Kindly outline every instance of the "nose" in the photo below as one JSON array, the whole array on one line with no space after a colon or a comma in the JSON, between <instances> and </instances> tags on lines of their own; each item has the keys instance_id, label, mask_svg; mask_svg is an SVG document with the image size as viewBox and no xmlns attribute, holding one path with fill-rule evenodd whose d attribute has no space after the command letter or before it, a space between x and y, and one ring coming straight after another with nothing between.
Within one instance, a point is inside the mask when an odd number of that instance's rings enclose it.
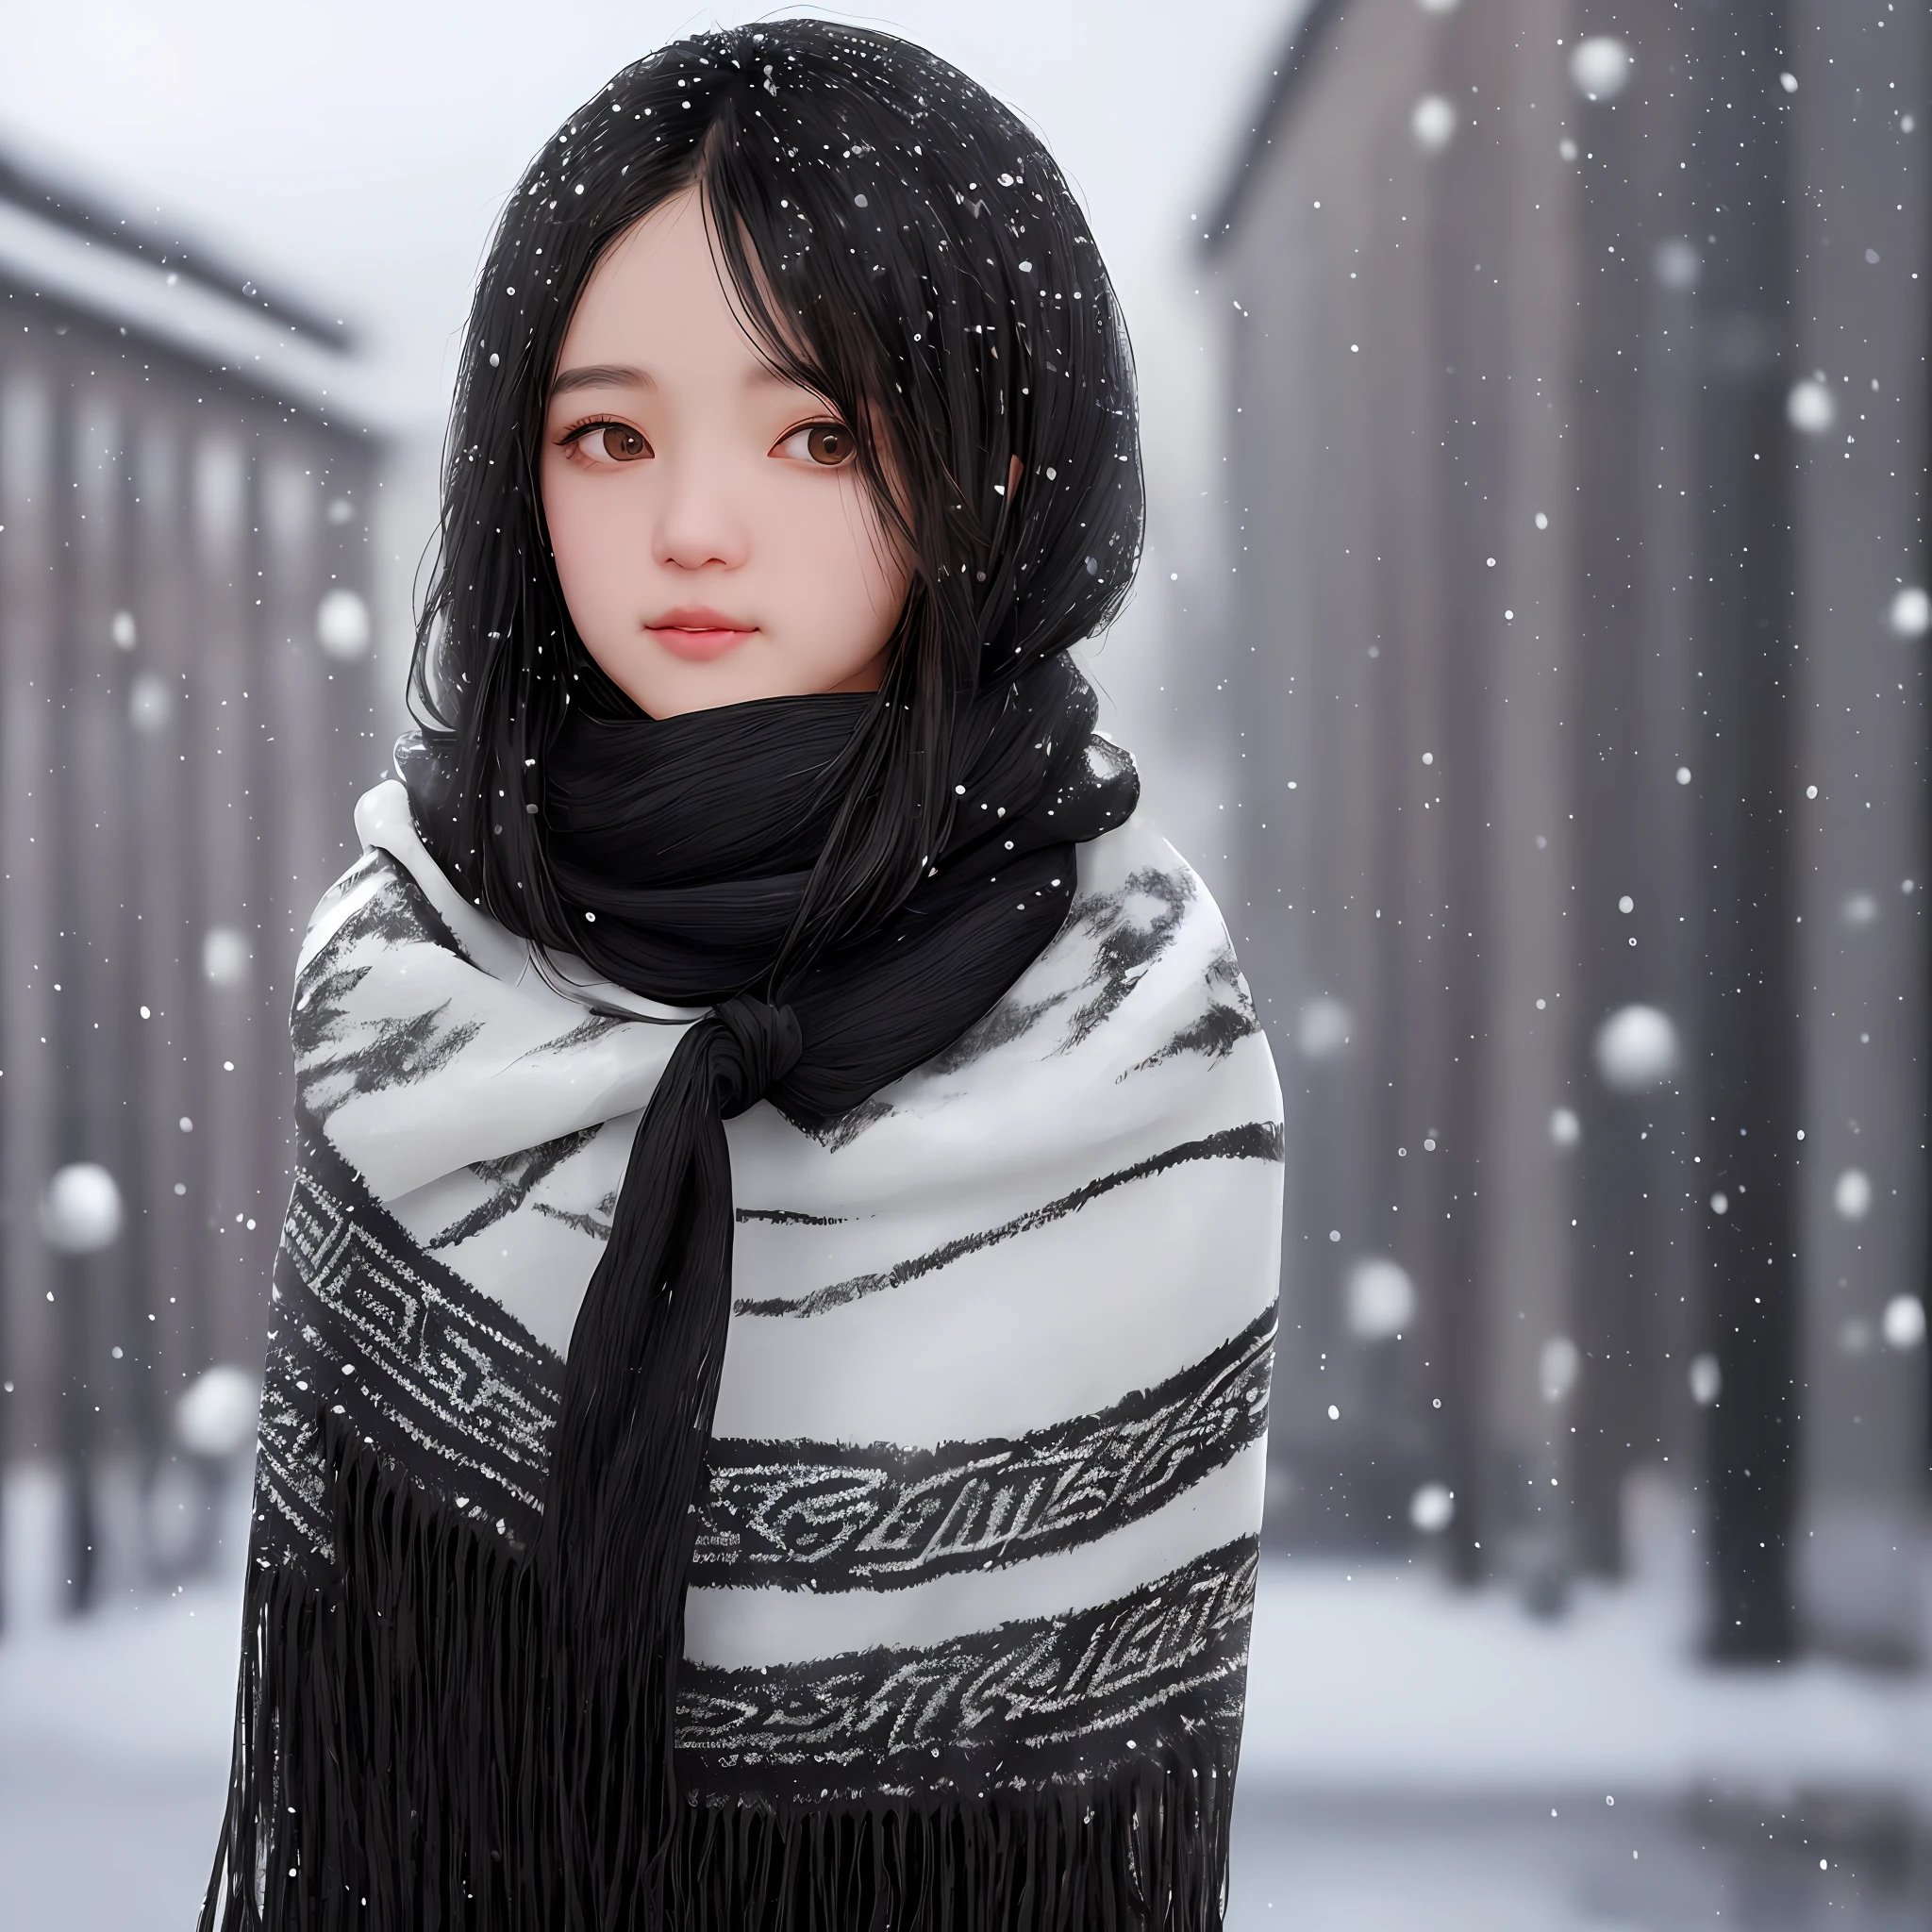
<instances>
[{"instance_id":1,"label":"nose","mask_svg":"<svg viewBox=\"0 0 1932 1932\"><path fill-rule=\"evenodd\" d=\"M698 571L712 566L734 568L746 561L747 533L735 492L723 474L693 452L665 461L659 473L662 486L654 532L654 555L663 567Z\"/></svg>"}]
</instances>

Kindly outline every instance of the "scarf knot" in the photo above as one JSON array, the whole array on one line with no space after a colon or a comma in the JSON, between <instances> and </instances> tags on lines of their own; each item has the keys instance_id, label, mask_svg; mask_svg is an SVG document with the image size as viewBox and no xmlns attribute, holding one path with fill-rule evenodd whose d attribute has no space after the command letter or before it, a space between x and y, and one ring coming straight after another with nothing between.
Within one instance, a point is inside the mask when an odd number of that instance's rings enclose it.
<instances>
[{"instance_id":1,"label":"scarf knot","mask_svg":"<svg viewBox=\"0 0 1932 1932\"><path fill-rule=\"evenodd\" d=\"M747 1110L798 1062L803 1048L802 1033L792 1008L742 994L720 1003L713 1010L731 1046L713 1055L712 1063L720 1118L731 1118Z\"/></svg>"}]
</instances>

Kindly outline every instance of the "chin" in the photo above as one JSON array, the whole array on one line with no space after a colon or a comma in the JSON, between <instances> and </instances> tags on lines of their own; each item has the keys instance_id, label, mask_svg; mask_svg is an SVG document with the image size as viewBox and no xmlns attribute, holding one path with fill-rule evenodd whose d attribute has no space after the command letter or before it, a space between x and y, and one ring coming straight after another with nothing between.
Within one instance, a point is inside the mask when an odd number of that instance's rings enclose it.
<instances>
[{"instance_id":1,"label":"chin","mask_svg":"<svg viewBox=\"0 0 1932 1932\"><path fill-rule=\"evenodd\" d=\"M776 696L800 694L793 683L776 677L747 675L753 668L721 662L710 665L675 664L649 677L630 680L625 686L627 694L653 717L663 718Z\"/></svg>"},{"instance_id":2,"label":"chin","mask_svg":"<svg viewBox=\"0 0 1932 1932\"><path fill-rule=\"evenodd\" d=\"M692 711L778 697L876 691L884 679L884 647L855 664L849 658L802 665L762 637L706 663L680 658L653 641L626 638L621 650L591 653L621 690L651 718L667 718Z\"/></svg>"}]
</instances>

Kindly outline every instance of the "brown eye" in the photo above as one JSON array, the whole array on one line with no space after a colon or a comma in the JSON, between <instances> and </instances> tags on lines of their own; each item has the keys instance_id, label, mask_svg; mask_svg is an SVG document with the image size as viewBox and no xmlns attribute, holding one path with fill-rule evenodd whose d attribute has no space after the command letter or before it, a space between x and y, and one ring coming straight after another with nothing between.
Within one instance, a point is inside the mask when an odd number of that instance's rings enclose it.
<instances>
[{"instance_id":1,"label":"brown eye","mask_svg":"<svg viewBox=\"0 0 1932 1932\"><path fill-rule=\"evenodd\" d=\"M648 453L648 447L641 434L630 425L605 425L598 435L604 454L616 461L631 461L639 459Z\"/></svg>"},{"instance_id":2,"label":"brown eye","mask_svg":"<svg viewBox=\"0 0 1932 1932\"><path fill-rule=\"evenodd\" d=\"M804 433L807 450L812 461L823 466L837 466L849 460L856 451L856 441L851 432L840 425L826 423L810 425Z\"/></svg>"}]
</instances>

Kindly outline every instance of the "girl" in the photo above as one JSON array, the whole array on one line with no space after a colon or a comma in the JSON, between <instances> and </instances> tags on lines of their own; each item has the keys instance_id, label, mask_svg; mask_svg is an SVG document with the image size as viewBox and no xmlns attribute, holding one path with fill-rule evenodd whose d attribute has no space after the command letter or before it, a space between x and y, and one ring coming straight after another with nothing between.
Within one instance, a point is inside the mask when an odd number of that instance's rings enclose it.
<instances>
[{"instance_id":1,"label":"girl","mask_svg":"<svg viewBox=\"0 0 1932 1932\"><path fill-rule=\"evenodd\" d=\"M300 1163L275 1277L231 1795L203 1927L1098 1928L1219 1924L1258 1522L1279 1229L1280 1094L1222 922L1195 875L1134 813L1138 781L1065 652L1119 608L1139 553L1141 498L1130 359L1106 273L1060 174L1017 119L933 56L876 33L802 21L686 40L622 73L556 135L507 206L475 300L447 458L440 550L411 677L423 731L357 813L365 854L317 908L293 1003Z\"/></svg>"}]
</instances>

